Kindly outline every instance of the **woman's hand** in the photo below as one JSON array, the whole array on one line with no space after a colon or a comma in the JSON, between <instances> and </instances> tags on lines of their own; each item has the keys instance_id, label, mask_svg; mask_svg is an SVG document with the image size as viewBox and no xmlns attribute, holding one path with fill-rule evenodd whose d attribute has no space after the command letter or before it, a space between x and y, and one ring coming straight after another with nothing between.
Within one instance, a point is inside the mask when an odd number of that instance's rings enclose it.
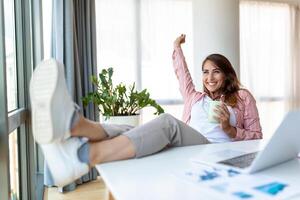
<instances>
[{"instance_id":1,"label":"woman's hand","mask_svg":"<svg viewBox=\"0 0 300 200\"><path fill-rule=\"evenodd\" d=\"M230 113L224 102L222 102L221 105L217 105L215 111L217 115L217 116L214 118L220 122L220 125L223 131L228 134L231 138L234 138L236 135L236 131L235 127L231 126L230 123Z\"/></svg>"},{"instance_id":2,"label":"woman's hand","mask_svg":"<svg viewBox=\"0 0 300 200\"><path fill-rule=\"evenodd\" d=\"M186 35L185 34L181 34L179 37L178 36L174 42L174 47L180 47L182 43L185 43L185 39Z\"/></svg>"}]
</instances>

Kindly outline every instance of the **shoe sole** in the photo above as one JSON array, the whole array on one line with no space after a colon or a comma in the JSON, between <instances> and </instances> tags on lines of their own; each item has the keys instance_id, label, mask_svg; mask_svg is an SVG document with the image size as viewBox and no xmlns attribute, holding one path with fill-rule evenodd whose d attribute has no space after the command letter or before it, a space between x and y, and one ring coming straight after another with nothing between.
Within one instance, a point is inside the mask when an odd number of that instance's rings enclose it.
<instances>
[{"instance_id":1,"label":"shoe sole","mask_svg":"<svg viewBox=\"0 0 300 200\"><path fill-rule=\"evenodd\" d=\"M32 107L33 133L35 140L39 143L44 144L52 142L55 140L54 129L54 119L52 118L53 114L51 108L56 89L58 86L59 76L60 70L57 62L53 59L45 61L38 65L35 70L32 79L30 83L30 92Z\"/></svg>"}]
</instances>

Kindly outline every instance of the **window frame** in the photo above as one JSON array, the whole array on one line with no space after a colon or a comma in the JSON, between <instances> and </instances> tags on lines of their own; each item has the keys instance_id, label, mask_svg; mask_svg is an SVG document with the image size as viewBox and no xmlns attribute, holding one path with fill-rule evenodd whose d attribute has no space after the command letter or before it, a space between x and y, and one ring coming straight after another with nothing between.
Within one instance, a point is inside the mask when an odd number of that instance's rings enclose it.
<instances>
[{"instance_id":1,"label":"window frame","mask_svg":"<svg viewBox=\"0 0 300 200\"><path fill-rule=\"evenodd\" d=\"M17 88L18 108L12 111L8 112L7 107L6 59L5 46L5 26L0 26L0 111L0 172L1 176L0 185L0 199L10 199L10 180L9 157L9 134L18 128L18 159L20 194L19 199L29 200L42 199L43 191L43 177L41 179L37 170L38 166L37 147L33 139L31 127L30 107L29 94L29 83L34 66L41 60L43 53L42 49L41 18L41 4L39 0L14 0L15 30L16 67L17 75ZM0 0L0 22L4 25L4 0Z\"/></svg>"},{"instance_id":2,"label":"window frame","mask_svg":"<svg viewBox=\"0 0 300 200\"><path fill-rule=\"evenodd\" d=\"M3 112L0 112L0 171L1 177L0 184L1 184L0 191L0 199L10 199L9 195L10 193L10 182L9 171L9 157L8 134L8 127L7 104L7 98L0 98L0 110ZM6 64L5 41L5 35L4 26L0 26L0 82L0 97L7 97L6 88L6 67L5 62ZM0 25L4 24L4 4L3 0L0 0Z\"/></svg>"}]
</instances>

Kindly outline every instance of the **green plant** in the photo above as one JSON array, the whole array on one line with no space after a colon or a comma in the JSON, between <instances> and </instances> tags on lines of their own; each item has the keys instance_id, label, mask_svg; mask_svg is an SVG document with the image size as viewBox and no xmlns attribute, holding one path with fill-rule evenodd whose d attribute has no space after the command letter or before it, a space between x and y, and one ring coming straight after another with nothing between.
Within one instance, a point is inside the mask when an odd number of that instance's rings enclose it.
<instances>
[{"instance_id":1,"label":"green plant","mask_svg":"<svg viewBox=\"0 0 300 200\"><path fill-rule=\"evenodd\" d=\"M122 82L114 87L112 80L113 68L110 68L102 70L98 77L96 76L91 76L91 80L92 84L96 87L96 91L90 93L86 96L82 98L84 106L86 106L91 102L98 106L100 113L106 118L113 116L119 116L138 115L139 110L147 106L152 106L157 110L154 114L158 115L165 112L162 107L156 103L156 101L150 98L149 92L145 89L139 92L135 89L135 82L127 88Z\"/></svg>"}]
</instances>

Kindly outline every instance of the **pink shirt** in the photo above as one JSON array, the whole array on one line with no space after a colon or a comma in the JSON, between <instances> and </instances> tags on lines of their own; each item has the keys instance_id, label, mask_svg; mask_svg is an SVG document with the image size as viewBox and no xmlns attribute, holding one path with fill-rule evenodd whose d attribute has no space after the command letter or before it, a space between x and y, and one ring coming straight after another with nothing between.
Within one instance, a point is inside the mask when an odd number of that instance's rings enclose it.
<instances>
[{"instance_id":1,"label":"pink shirt","mask_svg":"<svg viewBox=\"0 0 300 200\"><path fill-rule=\"evenodd\" d=\"M242 101L238 101L237 105L233 108L236 116L236 128L237 132L236 136L233 140L241 140L260 139L262 138L262 134L258 111L256 106L256 102L254 98L248 90L242 89L237 92ZM177 78L179 81L179 88L184 100L184 106L182 119L185 123L189 123L191 115L191 110L193 105L207 94L203 92L196 91L190 74L181 48L175 46L172 58L173 60L173 65Z\"/></svg>"}]
</instances>

